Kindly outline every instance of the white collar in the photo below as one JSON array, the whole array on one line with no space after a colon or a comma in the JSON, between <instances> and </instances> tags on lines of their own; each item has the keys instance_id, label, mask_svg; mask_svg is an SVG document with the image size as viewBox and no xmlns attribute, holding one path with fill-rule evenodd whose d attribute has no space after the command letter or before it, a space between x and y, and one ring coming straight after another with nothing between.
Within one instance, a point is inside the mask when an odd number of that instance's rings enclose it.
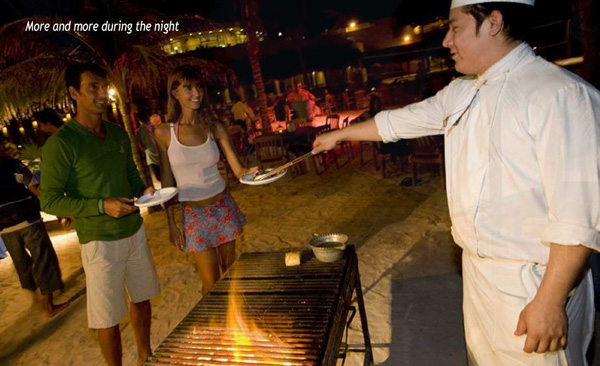
<instances>
[{"instance_id":1,"label":"white collar","mask_svg":"<svg viewBox=\"0 0 600 366\"><path fill-rule=\"evenodd\" d=\"M494 83L510 72L526 57L535 54L531 48L527 43L523 42L516 47L489 68L481 75L478 76L474 84L474 89L479 89L484 84Z\"/></svg>"}]
</instances>

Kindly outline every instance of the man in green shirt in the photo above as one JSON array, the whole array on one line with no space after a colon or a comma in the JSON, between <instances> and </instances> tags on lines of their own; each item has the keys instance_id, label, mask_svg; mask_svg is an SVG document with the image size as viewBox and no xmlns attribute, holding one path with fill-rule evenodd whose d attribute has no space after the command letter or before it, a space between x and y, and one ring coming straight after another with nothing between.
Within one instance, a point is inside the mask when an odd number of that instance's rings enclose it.
<instances>
[{"instance_id":1,"label":"man in green shirt","mask_svg":"<svg viewBox=\"0 0 600 366\"><path fill-rule=\"evenodd\" d=\"M62 127L47 141L42 153L40 199L43 210L51 214L74 217L76 230L81 244L82 263L86 274L88 323L90 328L98 329L99 344L106 362L110 365L121 365L122 352L119 324L129 311L136 338L139 365L151 354L150 344L151 298L159 293L158 278L147 243L142 219L137 208L133 203L133 197L155 192L152 187L145 187L134 165L129 139L123 129L117 125L101 120L108 104L108 84L104 70L95 64L73 64L66 71L65 76L69 97L74 101L77 111L74 118ZM129 296L131 305L128 311L125 290Z\"/></svg>"}]
</instances>

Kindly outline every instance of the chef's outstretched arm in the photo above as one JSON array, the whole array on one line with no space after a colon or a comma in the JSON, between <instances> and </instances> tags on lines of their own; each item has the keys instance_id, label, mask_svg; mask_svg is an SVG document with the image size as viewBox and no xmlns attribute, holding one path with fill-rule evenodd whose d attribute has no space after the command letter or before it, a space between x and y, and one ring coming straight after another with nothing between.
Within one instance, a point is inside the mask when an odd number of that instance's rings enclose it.
<instances>
[{"instance_id":1,"label":"chef's outstretched arm","mask_svg":"<svg viewBox=\"0 0 600 366\"><path fill-rule=\"evenodd\" d=\"M313 154L317 154L334 148L337 143L344 141L382 141L382 137L379 135L375 120L372 118L363 122L357 123L344 128L320 135L316 138L313 144Z\"/></svg>"}]
</instances>

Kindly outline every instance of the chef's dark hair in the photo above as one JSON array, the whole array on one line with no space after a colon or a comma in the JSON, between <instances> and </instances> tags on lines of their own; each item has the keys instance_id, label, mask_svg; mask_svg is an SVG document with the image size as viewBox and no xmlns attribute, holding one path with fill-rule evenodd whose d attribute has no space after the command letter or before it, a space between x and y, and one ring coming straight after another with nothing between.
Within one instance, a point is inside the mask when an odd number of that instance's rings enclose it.
<instances>
[{"instance_id":1,"label":"chef's dark hair","mask_svg":"<svg viewBox=\"0 0 600 366\"><path fill-rule=\"evenodd\" d=\"M533 13L533 6L519 3L492 2L477 4L462 6L463 11L473 16L476 21L476 34L479 34L481 26L486 18L495 10L499 11L503 16L503 34L510 40L529 41L531 36Z\"/></svg>"}]
</instances>

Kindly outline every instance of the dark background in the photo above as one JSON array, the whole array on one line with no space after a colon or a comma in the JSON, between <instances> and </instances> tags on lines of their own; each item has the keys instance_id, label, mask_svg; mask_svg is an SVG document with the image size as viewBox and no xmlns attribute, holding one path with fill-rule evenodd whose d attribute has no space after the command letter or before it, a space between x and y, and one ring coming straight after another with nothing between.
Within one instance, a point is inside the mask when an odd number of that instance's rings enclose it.
<instances>
[{"instance_id":1,"label":"dark background","mask_svg":"<svg viewBox=\"0 0 600 366\"><path fill-rule=\"evenodd\" d=\"M291 29L304 26L311 34L319 33L325 29L346 24L352 18L362 22L393 15L404 24L427 22L439 17L447 16L451 0L423 0L419 1L395 0L299 0L293 1L271 0L258 1L260 9L259 14L267 29ZM203 0L199 1L177 0L118 1L102 0L1 0L0 25L13 20L33 16L60 16L77 17L94 9L108 11L112 5L127 3L136 6L156 9L168 16L183 14L198 14L216 22L226 22L240 19L239 0ZM536 6L536 18L531 21L537 23L550 19L562 18L571 13L571 0L538 0Z\"/></svg>"}]
</instances>

